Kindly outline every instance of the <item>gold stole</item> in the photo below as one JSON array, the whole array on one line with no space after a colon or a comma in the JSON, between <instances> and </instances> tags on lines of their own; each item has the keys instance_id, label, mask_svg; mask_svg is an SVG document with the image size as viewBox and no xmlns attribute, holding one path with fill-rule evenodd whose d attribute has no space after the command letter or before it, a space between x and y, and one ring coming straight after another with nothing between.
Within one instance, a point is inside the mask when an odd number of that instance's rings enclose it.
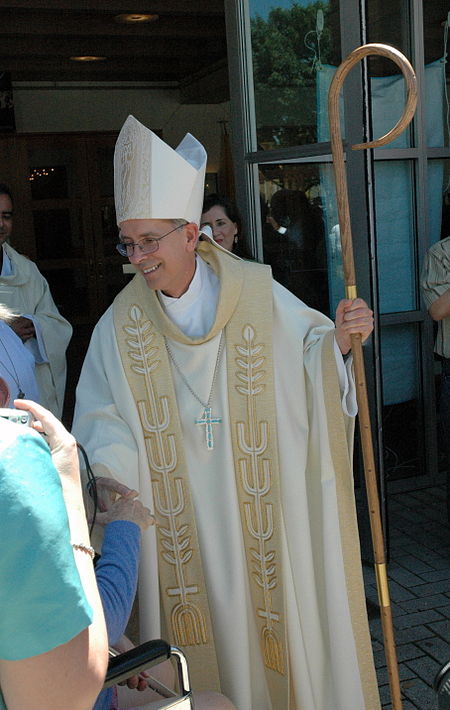
<instances>
[{"instance_id":1,"label":"gold stole","mask_svg":"<svg viewBox=\"0 0 450 710\"><path fill-rule=\"evenodd\" d=\"M213 635L183 445L183 437L169 360L162 336L193 345L208 341L225 327L227 359L228 393L236 479L251 595L268 685L274 708L289 708L285 615L281 565L281 521L272 348L272 283L270 270L262 265L241 261L202 241L198 250L202 257L219 275L221 288L215 323L205 338L188 338L165 315L156 295L138 274L114 301L114 318L117 340L125 373L140 416L151 474L158 534L160 588L163 608L171 642L186 648L195 688L219 688L218 674Z\"/></svg>"}]
</instances>

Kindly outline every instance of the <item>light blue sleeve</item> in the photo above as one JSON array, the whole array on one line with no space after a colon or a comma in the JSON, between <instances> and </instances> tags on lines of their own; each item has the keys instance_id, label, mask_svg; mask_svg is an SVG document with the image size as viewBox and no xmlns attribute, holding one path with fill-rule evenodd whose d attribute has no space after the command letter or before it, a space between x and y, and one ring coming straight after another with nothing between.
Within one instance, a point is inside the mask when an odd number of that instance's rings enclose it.
<instances>
[{"instance_id":1,"label":"light blue sleeve","mask_svg":"<svg viewBox=\"0 0 450 710\"><path fill-rule=\"evenodd\" d=\"M0 566L0 659L16 660L44 653L68 641L88 626L92 620L92 611L82 588L71 545L67 516L58 473L53 464L48 446L40 436L29 430L20 429L18 435L11 436L11 426L18 430L20 426L0 421L0 523L1 543Z\"/></svg>"}]
</instances>

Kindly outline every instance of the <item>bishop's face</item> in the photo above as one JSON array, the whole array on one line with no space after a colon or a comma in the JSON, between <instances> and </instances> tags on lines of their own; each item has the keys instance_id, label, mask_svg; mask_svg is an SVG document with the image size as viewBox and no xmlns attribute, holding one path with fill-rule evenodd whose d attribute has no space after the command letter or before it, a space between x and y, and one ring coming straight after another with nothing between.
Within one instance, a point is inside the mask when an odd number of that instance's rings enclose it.
<instances>
[{"instance_id":1,"label":"bishop's face","mask_svg":"<svg viewBox=\"0 0 450 710\"><path fill-rule=\"evenodd\" d=\"M133 253L128 256L129 260L142 274L149 288L156 290L160 290L169 296L177 298L187 291L195 272L195 249L198 237L198 228L196 224L190 223L177 227L171 220L151 219L124 220L120 225L120 241L126 244L134 244ZM157 245L157 250L150 253L145 253L148 248ZM154 243L150 240L159 240Z\"/></svg>"}]
</instances>

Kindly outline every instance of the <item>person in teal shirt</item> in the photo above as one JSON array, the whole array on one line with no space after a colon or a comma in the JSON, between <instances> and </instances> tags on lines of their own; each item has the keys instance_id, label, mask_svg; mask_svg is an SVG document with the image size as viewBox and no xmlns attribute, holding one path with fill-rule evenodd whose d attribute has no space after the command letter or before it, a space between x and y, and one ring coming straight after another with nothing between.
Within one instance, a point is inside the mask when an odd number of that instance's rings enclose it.
<instances>
[{"instance_id":1,"label":"person in teal shirt","mask_svg":"<svg viewBox=\"0 0 450 710\"><path fill-rule=\"evenodd\" d=\"M41 422L49 444L33 429L0 418L0 534L2 545L0 560L0 710L23 710L42 708L46 710L78 710L91 708L103 682L107 660L107 644L102 611L90 555L88 531L83 509L75 442L59 421L43 408L23 399L17 406L30 409Z\"/></svg>"}]
</instances>

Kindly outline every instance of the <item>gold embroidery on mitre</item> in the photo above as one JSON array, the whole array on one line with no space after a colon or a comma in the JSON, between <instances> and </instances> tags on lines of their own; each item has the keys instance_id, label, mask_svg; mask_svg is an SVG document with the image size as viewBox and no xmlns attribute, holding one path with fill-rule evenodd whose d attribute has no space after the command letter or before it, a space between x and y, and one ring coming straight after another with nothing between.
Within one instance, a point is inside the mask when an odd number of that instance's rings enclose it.
<instances>
[{"instance_id":1,"label":"gold embroidery on mitre","mask_svg":"<svg viewBox=\"0 0 450 710\"><path fill-rule=\"evenodd\" d=\"M256 344L256 334L253 327L248 324L241 330L244 344L234 345L239 356L235 358L238 368L236 376L240 384L235 386L236 391L246 398L247 421L237 421L237 436L239 449L245 456L238 461L239 474L243 489L251 500L244 503L246 531L255 544L249 544L249 553L251 557L251 577L258 591L259 603L257 607L257 614L262 623L261 640L264 662L267 667L281 674L285 675L284 645L277 633L276 624L280 622L280 613L272 607L272 593L278 587L276 549L271 549L269 544L274 532L272 503L265 503L264 498L271 492L272 480L271 458L267 458L270 432L268 420L258 420L257 399L265 390L267 373L263 368L266 358L264 354L264 344Z\"/></svg>"},{"instance_id":2,"label":"gold embroidery on mitre","mask_svg":"<svg viewBox=\"0 0 450 710\"><path fill-rule=\"evenodd\" d=\"M173 476L178 464L176 440L174 433L170 433L171 418L168 396L159 396L151 375L161 364L157 343L151 322L143 319L143 313L139 306L133 305L128 312L133 325L124 326L129 357L132 362L131 371L144 378L146 398L137 401L137 405L145 440L149 464L153 474L152 488L158 525L157 530L161 557L168 565L172 566L176 582L174 586L166 588L168 597L178 597L179 601L171 610L171 621L175 645L199 645L207 643L207 628L202 611L192 600L192 596L199 594L199 586L187 581L187 568L193 557L191 542L192 531L190 525L180 521L180 516L187 510L183 478Z\"/></svg>"}]
</instances>

